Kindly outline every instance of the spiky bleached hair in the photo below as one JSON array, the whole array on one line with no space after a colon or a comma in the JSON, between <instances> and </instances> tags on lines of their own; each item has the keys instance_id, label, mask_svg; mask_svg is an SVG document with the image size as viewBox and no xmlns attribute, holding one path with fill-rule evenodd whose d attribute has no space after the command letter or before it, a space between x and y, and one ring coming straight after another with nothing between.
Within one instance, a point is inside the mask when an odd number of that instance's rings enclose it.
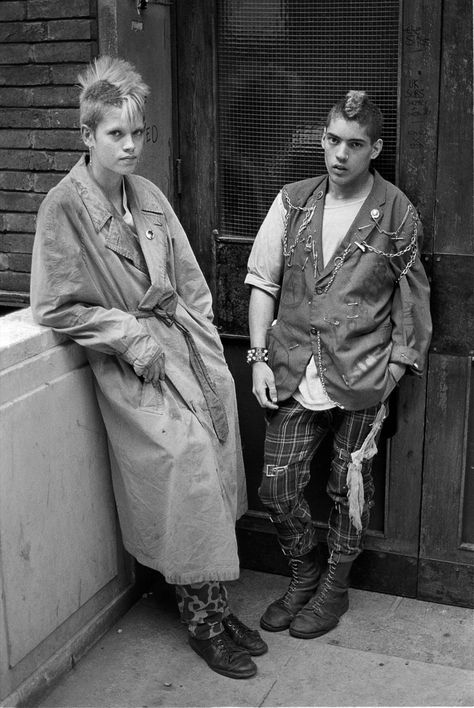
<instances>
[{"instance_id":1,"label":"spiky bleached hair","mask_svg":"<svg viewBox=\"0 0 474 708\"><path fill-rule=\"evenodd\" d=\"M354 121L366 128L366 130L373 144L380 137L383 126L383 116L377 105L371 101L367 93L364 91L351 90L330 109L326 121L326 129L332 120L338 117L342 117L346 120Z\"/></svg>"},{"instance_id":2,"label":"spiky bleached hair","mask_svg":"<svg viewBox=\"0 0 474 708\"><path fill-rule=\"evenodd\" d=\"M144 114L146 97L149 93L149 88L131 63L121 59L104 55L96 59L89 66L86 71L78 76L78 82L82 89L80 95L80 125L86 124L93 132L110 107L119 107L125 111L128 120L131 124L138 117L142 118Z\"/></svg>"}]
</instances>

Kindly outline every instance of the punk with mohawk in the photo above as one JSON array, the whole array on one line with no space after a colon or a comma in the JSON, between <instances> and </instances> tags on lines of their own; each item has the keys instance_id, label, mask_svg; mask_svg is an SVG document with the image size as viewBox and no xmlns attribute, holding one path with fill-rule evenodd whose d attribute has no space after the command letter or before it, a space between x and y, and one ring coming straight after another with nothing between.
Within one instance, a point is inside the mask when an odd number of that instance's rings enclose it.
<instances>
[{"instance_id":1,"label":"punk with mohawk","mask_svg":"<svg viewBox=\"0 0 474 708\"><path fill-rule=\"evenodd\" d=\"M349 606L349 577L351 566L361 552L375 496L371 468L383 419L388 415L388 398L406 371L422 374L431 335L428 282L418 252L423 227L414 206L398 188L381 177L372 164L382 150L382 113L364 91L350 91L329 110L322 138L327 174L286 185L276 197L258 233L249 258L246 281L251 287L249 318L251 345L247 360L252 366L253 392L267 416L263 472L259 495L275 526L282 552L288 559L292 578L286 593L269 605L260 620L261 627L269 631L289 630L290 634L303 640L318 637L333 629ZM324 436L332 436L333 453L326 491L333 504L328 519L328 563L323 565L316 551L315 528L305 490L311 477L311 463Z\"/></svg>"},{"instance_id":2,"label":"punk with mohawk","mask_svg":"<svg viewBox=\"0 0 474 708\"><path fill-rule=\"evenodd\" d=\"M341 117L349 121L354 121L365 128L373 143L381 137L383 126L383 115L378 106L370 100L369 96L365 91L351 90L330 109L326 121L326 129L334 118Z\"/></svg>"}]
</instances>

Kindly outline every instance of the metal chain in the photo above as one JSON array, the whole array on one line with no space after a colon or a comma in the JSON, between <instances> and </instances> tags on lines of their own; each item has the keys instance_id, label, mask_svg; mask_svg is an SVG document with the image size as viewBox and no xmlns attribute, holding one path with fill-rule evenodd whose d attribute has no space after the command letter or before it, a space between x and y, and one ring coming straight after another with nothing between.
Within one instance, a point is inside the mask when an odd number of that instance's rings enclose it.
<instances>
[{"instance_id":1,"label":"metal chain","mask_svg":"<svg viewBox=\"0 0 474 708\"><path fill-rule=\"evenodd\" d=\"M408 272L413 265L416 259L417 253L417 249L416 242L412 253L412 254L409 261L408 262L405 267L400 274L397 280L398 283L404 275Z\"/></svg>"},{"instance_id":2,"label":"metal chain","mask_svg":"<svg viewBox=\"0 0 474 708\"><path fill-rule=\"evenodd\" d=\"M354 244L350 242L346 247L342 255L335 258L334 261L335 266L332 272L331 277L326 286L323 293L327 293L335 278L338 272L342 266L349 252Z\"/></svg>"},{"instance_id":3,"label":"metal chain","mask_svg":"<svg viewBox=\"0 0 474 708\"><path fill-rule=\"evenodd\" d=\"M384 256L389 259L401 256L411 251L411 255L409 260L398 277L396 282L399 282L406 274L408 272L415 262L418 250L417 246L418 226L415 216L415 211L413 206L409 204L404 218L401 225L399 227L396 232L387 232L382 230L376 225L379 232L383 233L390 236L395 236L399 234L407 218L409 212L413 217L413 232L409 243L403 250L388 253L378 249L364 241L362 243L365 248L375 254Z\"/></svg>"},{"instance_id":4,"label":"metal chain","mask_svg":"<svg viewBox=\"0 0 474 708\"><path fill-rule=\"evenodd\" d=\"M325 384L323 367L321 344L320 334L318 330L317 335L317 343L318 365L318 371L323 391L327 398L330 400L330 398L328 395Z\"/></svg>"},{"instance_id":5,"label":"metal chain","mask_svg":"<svg viewBox=\"0 0 474 708\"><path fill-rule=\"evenodd\" d=\"M393 232L389 232L385 230L380 228L376 220L375 222L375 226L378 231L395 239L396 241L396 238L402 229L407 219L409 214L411 213L416 223L415 215L415 211L414 207L409 203L406 212L400 224L397 229Z\"/></svg>"},{"instance_id":6,"label":"metal chain","mask_svg":"<svg viewBox=\"0 0 474 708\"><path fill-rule=\"evenodd\" d=\"M320 379L321 384L323 391L326 396L328 400L336 406L341 407L340 404L333 400L329 395L326 387L325 378L322 356L321 338L319 330L317 333L317 354L318 358L317 367Z\"/></svg>"},{"instance_id":7,"label":"metal chain","mask_svg":"<svg viewBox=\"0 0 474 708\"><path fill-rule=\"evenodd\" d=\"M378 255L382 255L389 259L404 255L406 253L416 247L417 235L417 227L415 222L414 231L409 244L403 249L399 251L391 252L385 252L374 247L369 244L365 241L362 242L362 245L368 250Z\"/></svg>"},{"instance_id":8,"label":"metal chain","mask_svg":"<svg viewBox=\"0 0 474 708\"><path fill-rule=\"evenodd\" d=\"M287 204L287 208L285 212L284 225L283 252L283 256L288 259L288 267L291 267L293 255L297 245L305 240L301 235L310 222L314 214L316 207L316 205L312 207L302 207L294 205L290 201L288 193L284 190L283 194ZM289 214L291 209L292 209L306 213L296 235L294 243L289 247L289 237L288 226Z\"/></svg>"}]
</instances>

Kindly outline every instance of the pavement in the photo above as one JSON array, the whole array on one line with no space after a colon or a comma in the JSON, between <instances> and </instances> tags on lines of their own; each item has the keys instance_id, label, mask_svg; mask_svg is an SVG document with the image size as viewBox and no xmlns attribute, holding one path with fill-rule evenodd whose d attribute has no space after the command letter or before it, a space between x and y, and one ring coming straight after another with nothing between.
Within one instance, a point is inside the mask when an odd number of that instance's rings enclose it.
<instances>
[{"instance_id":1,"label":"pavement","mask_svg":"<svg viewBox=\"0 0 474 708\"><path fill-rule=\"evenodd\" d=\"M474 706L474 612L469 609L426 602L389 595L351 589L349 610L335 629L322 637L311 640L294 639L287 632L262 634L270 647L268 653L256 659L258 674L249 680L233 680L214 673L188 646L185 626L181 625L172 593L161 586L143 594L139 601L33 708L121 707L119 708L254 706ZM255 628L268 603L283 593L288 585L287 577L243 570L239 580L228 584L231 609L248 625Z\"/></svg>"}]
</instances>

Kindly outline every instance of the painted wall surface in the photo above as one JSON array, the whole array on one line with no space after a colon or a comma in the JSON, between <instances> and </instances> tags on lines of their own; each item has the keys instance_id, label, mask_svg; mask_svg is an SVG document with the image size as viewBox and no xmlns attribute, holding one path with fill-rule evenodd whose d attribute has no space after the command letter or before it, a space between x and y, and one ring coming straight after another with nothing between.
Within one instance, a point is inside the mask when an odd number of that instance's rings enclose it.
<instances>
[{"instance_id":1,"label":"painted wall surface","mask_svg":"<svg viewBox=\"0 0 474 708\"><path fill-rule=\"evenodd\" d=\"M154 182L172 202L174 194L173 173L173 111L171 29L170 3L150 3L143 11L137 12L137 2L127 2L119 3L114 0L98 0L97 8L98 14L99 54L108 54L126 59L134 64L150 88L146 107L145 146L136 172Z\"/></svg>"},{"instance_id":2,"label":"painted wall surface","mask_svg":"<svg viewBox=\"0 0 474 708\"><path fill-rule=\"evenodd\" d=\"M0 576L2 603L0 607L0 698L4 697L32 675L108 607L113 606L131 581L120 539L111 484L106 436L95 398L91 373L82 348L33 323L29 309L0 318Z\"/></svg>"}]
</instances>

